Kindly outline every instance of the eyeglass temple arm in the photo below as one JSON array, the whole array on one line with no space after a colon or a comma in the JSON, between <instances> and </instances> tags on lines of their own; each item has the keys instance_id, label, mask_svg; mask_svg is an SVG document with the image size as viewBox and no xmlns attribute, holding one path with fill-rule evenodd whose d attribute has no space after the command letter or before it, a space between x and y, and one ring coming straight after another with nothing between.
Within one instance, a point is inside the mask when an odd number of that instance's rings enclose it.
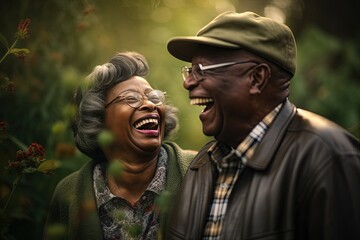
<instances>
[{"instance_id":1,"label":"eyeglass temple arm","mask_svg":"<svg viewBox=\"0 0 360 240\"><path fill-rule=\"evenodd\" d=\"M110 105L116 101L121 97L119 96L116 97L108 103L106 104L104 108L106 108Z\"/></svg>"},{"instance_id":2,"label":"eyeglass temple arm","mask_svg":"<svg viewBox=\"0 0 360 240\"><path fill-rule=\"evenodd\" d=\"M199 64L200 71L201 70L205 70L209 69L222 67L232 65L238 63L236 62L226 62L228 63L213 64L215 65L204 66L201 64Z\"/></svg>"}]
</instances>

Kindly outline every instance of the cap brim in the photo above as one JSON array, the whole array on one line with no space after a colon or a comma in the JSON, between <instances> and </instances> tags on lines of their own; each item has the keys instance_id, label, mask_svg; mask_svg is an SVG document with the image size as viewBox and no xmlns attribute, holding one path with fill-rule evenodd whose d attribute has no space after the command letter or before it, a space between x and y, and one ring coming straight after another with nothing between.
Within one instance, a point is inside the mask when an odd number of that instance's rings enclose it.
<instances>
[{"instance_id":1,"label":"cap brim","mask_svg":"<svg viewBox=\"0 0 360 240\"><path fill-rule=\"evenodd\" d=\"M167 48L170 54L179 59L187 62L191 62L196 50L199 45L207 45L225 48L239 48L239 46L235 44L216 39L207 37L203 37L199 36L197 37L177 37L170 39L167 45Z\"/></svg>"}]
</instances>

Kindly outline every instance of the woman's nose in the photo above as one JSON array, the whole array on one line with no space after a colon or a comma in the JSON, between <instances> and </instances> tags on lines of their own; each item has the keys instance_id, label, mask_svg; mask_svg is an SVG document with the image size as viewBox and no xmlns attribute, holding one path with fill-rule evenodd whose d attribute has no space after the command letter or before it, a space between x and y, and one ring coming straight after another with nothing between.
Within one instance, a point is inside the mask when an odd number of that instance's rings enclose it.
<instances>
[{"instance_id":1,"label":"woman's nose","mask_svg":"<svg viewBox=\"0 0 360 240\"><path fill-rule=\"evenodd\" d=\"M152 111L156 109L157 107L154 103L146 98L143 101L142 105L139 108L139 109Z\"/></svg>"}]
</instances>

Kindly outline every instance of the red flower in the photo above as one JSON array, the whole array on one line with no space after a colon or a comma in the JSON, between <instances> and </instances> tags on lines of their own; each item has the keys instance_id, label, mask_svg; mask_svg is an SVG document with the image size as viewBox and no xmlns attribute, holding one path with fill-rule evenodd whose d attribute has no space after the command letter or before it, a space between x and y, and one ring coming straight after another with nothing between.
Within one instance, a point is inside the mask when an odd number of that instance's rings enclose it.
<instances>
[{"instance_id":1,"label":"red flower","mask_svg":"<svg viewBox=\"0 0 360 240\"><path fill-rule=\"evenodd\" d=\"M23 150L18 150L16 154L16 158L18 161L25 160L27 157L26 151L25 153Z\"/></svg>"},{"instance_id":2,"label":"red flower","mask_svg":"<svg viewBox=\"0 0 360 240\"><path fill-rule=\"evenodd\" d=\"M19 161L14 161L10 162L9 160L8 167L9 168L17 170L21 170L21 162Z\"/></svg>"},{"instance_id":3,"label":"red flower","mask_svg":"<svg viewBox=\"0 0 360 240\"><path fill-rule=\"evenodd\" d=\"M36 170L40 164L41 163L45 161L44 154L45 156L45 150L42 145L41 145L37 143L32 143L28 148L26 151L22 150L18 150L16 154L16 160L10 162L9 160L8 168L17 170L19 172L26 172L30 173L36 171Z\"/></svg>"},{"instance_id":4,"label":"red flower","mask_svg":"<svg viewBox=\"0 0 360 240\"><path fill-rule=\"evenodd\" d=\"M22 19L18 25L18 30L15 34L15 38L20 39L24 39L28 37L29 35L29 27L31 20L27 18L28 19L23 20Z\"/></svg>"},{"instance_id":5,"label":"red flower","mask_svg":"<svg viewBox=\"0 0 360 240\"><path fill-rule=\"evenodd\" d=\"M45 150L42 145L41 145L37 143L32 143L29 147L27 151L28 156L33 157L39 157L40 159L44 159L43 158L45 154Z\"/></svg>"}]
</instances>

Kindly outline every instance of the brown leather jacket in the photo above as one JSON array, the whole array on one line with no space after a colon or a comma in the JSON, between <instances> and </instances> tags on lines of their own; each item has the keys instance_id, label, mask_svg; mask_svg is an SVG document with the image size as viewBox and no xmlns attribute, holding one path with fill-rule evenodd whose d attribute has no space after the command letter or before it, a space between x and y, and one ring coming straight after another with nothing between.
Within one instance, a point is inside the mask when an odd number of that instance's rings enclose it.
<instances>
[{"instance_id":1,"label":"brown leather jacket","mask_svg":"<svg viewBox=\"0 0 360 240\"><path fill-rule=\"evenodd\" d=\"M360 240L360 142L344 130L333 123L315 114L295 108L290 102L286 101L281 111L258 146L252 159L248 161L231 194L225 218L221 239L288 240L292 239L305 240L311 239L316 240L328 239L351 240ZM179 239L201 239L212 198L217 171L208 156L207 149L213 144L209 142L199 153L192 163L186 175L177 199L167 233L166 240Z\"/></svg>"}]
</instances>

